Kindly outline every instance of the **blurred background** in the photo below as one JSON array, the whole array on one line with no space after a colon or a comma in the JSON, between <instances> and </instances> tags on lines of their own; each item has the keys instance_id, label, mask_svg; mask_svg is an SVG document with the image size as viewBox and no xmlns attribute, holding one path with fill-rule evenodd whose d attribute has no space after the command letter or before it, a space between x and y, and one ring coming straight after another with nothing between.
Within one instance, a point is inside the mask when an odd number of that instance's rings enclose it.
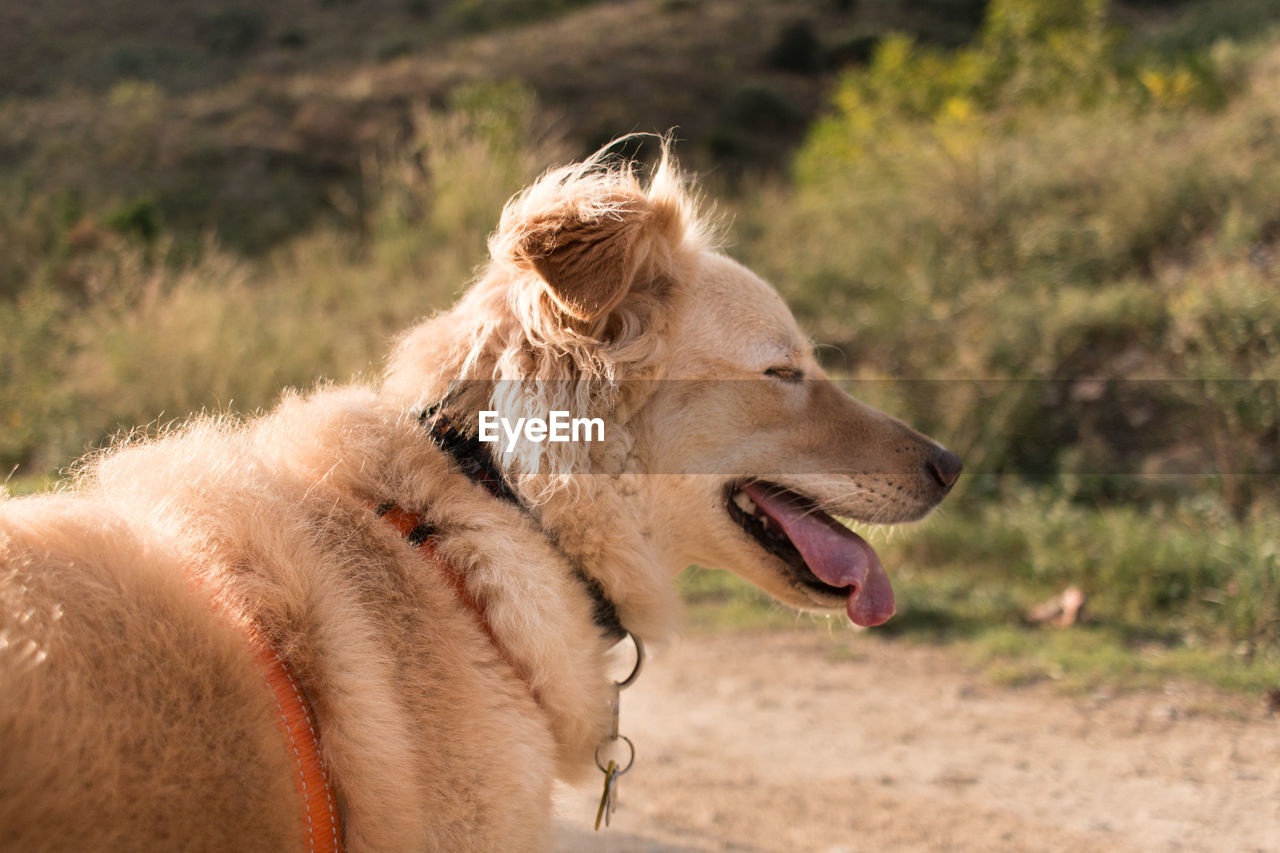
<instances>
[{"instance_id":1,"label":"blurred background","mask_svg":"<svg viewBox=\"0 0 1280 853\"><path fill-rule=\"evenodd\" d=\"M246 413L270 406L282 387L375 375L393 333L457 296L477 267L504 200L547 166L582 156L623 132L676 130L677 152L729 223L730 252L774 281L854 392L943 440L967 461L960 489L931 522L877 541L898 590L900 613L883 634L959 646L1005 684L1057 681L1068 689L1185 679L1260 698L1280 682L1280 402L1280 0L334 0L48 1L0 10L0 447L0 470L11 493L45 489L74 458L135 423L156 427L197 410ZM796 620L723 573L693 572L681 581L696 624L762 629Z\"/></svg>"}]
</instances>

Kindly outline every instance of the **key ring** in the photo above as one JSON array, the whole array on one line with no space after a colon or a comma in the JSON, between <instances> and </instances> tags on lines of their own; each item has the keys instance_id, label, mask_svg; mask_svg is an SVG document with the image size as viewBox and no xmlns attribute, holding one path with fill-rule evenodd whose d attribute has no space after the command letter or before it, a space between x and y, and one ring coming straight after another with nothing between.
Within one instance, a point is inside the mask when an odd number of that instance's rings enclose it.
<instances>
[{"instance_id":1,"label":"key ring","mask_svg":"<svg viewBox=\"0 0 1280 853\"><path fill-rule=\"evenodd\" d=\"M612 775L616 778L623 775L631 769L635 759L635 747L631 740L622 734L614 738L606 738L599 743L595 751L595 762L601 772L609 773L600 755L601 748L619 741L625 742L629 751L629 756L626 763L617 767Z\"/></svg>"}]
</instances>

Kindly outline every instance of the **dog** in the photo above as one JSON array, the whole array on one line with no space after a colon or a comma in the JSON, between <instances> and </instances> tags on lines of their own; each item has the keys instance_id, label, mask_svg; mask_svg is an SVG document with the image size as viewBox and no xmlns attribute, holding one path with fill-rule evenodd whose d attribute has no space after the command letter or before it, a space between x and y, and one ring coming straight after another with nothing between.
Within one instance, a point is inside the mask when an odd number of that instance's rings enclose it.
<instances>
[{"instance_id":1,"label":"dog","mask_svg":"<svg viewBox=\"0 0 1280 853\"><path fill-rule=\"evenodd\" d=\"M894 613L893 591L874 549L833 516L882 525L919 519L947 494L961 471L960 459L939 444L836 388L774 288L719 250L713 225L664 142L660 162L649 171L604 153L549 172L509 202L490 241L491 260L454 307L409 329L397 342L378 382L287 394L272 412L243 422L229 416L196 418L149 439L127 440L84 461L70 483L52 494L0 500L0 848L5 851L158 850L544 850L552 842L552 780L579 781L603 764L618 696L605 664L621 637L656 640L671 632L678 607L672 579L690 564L733 570L786 605L878 626ZM588 441L536 441L554 411L602 423ZM512 441L482 442L479 427L485 412L517 423Z\"/></svg>"}]
</instances>

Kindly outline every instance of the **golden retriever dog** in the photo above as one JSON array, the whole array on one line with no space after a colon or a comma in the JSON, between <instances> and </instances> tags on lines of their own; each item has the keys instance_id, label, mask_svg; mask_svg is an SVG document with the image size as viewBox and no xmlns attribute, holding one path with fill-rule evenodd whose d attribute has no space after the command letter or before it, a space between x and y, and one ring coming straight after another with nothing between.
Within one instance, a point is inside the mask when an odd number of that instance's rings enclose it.
<instances>
[{"instance_id":1,"label":"golden retriever dog","mask_svg":"<svg viewBox=\"0 0 1280 853\"><path fill-rule=\"evenodd\" d=\"M689 564L733 570L787 605L810 611L843 611L857 625L880 625L895 611L891 586L873 548L836 518L880 524L920 519L948 493L962 466L944 447L836 388L774 288L715 248L713 232L665 148L650 173L604 154L548 173L506 205L486 269L453 308L411 328L398 342L378 383L289 394L272 413L248 420L199 417L154 439L127 441L84 462L72 483L51 494L0 501L0 849L7 851L509 851L546 849L552 841L552 781L587 779L611 752L617 689L606 665L621 636L655 640L670 632L677 608L672 579ZM576 441L548 439L565 428L565 412L585 428Z\"/></svg>"}]
</instances>

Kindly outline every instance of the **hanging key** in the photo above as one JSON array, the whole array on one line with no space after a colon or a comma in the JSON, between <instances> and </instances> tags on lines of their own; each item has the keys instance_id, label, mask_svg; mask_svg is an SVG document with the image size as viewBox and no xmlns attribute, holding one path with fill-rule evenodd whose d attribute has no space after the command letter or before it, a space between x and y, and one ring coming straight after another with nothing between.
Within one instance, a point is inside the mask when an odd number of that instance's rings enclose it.
<instances>
[{"instance_id":1,"label":"hanging key","mask_svg":"<svg viewBox=\"0 0 1280 853\"><path fill-rule=\"evenodd\" d=\"M614 799L616 795L617 771L618 767L615 760L610 759L606 768L604 786L595 821L595 830L599 830L602 818L608 828L614 805Z\"/></svg>"}]
</instances>

